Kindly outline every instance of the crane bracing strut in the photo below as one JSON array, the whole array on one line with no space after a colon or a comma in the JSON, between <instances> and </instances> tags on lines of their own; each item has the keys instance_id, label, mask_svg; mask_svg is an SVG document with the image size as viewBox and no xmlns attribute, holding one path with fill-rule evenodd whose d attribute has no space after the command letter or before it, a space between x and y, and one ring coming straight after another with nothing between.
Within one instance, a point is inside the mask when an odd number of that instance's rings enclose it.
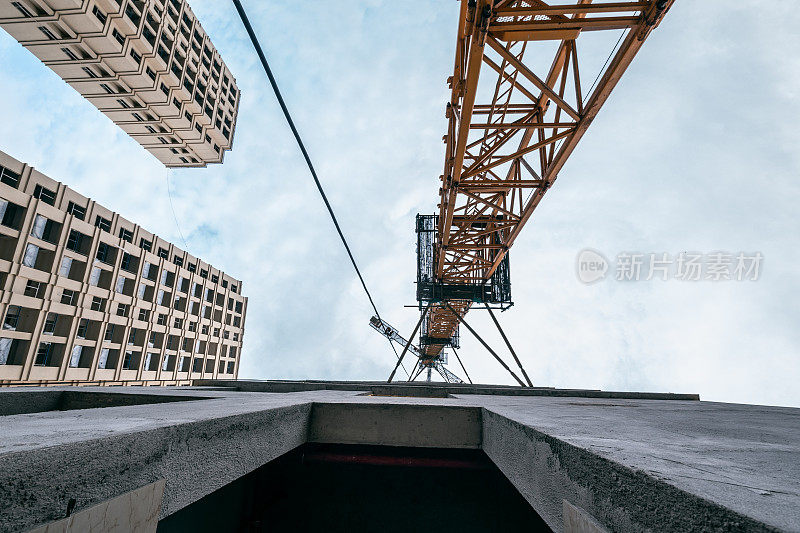
<instances>
[{"instance_id":1,"label":"crane bracing strut","mask_svg":"<svg viewBox=\"0 0 800 533\"><path fill-rule=\"evenodd\" d=\"M446 359L440 356L432 359L425 358L421 351L410 341L401 336L399 331L382 319L377 316L373 316L370 320L370 325L376 330L392 342L396 342L404 348L403 354L408 351L417 356L418 360L416 366L409 376L409 381L414 381L424 370L428 369L428 381L430 381L431 375L431 370L435 370L449 383L464 383L460 378L445 368ZM400 358L395 368L400 365Z\"/></svg>"},{"instance_id":2,"label":"crane bracing strut","mask_svg":"<svg viewBox=\"0 0 800 533\"><path fill-rule=\"evenodd\" d=\"M446 108L445 156L437 215L417 215L416 227L418 240L417 298L423 317L417 356L434 362L447 346L458 347L458 327L474 303L504 309L511 306L509 250L653 28L659 25L675 0L605 1L579 0L575 3L552 5L542 0L461 0L453 75L447 79L452 94ZM608 34L611 42L619 35L616 46L588 91L580 69L587 50L596 57L596 39L580 39L587 32Z\"/></svg>"}]
</instances>

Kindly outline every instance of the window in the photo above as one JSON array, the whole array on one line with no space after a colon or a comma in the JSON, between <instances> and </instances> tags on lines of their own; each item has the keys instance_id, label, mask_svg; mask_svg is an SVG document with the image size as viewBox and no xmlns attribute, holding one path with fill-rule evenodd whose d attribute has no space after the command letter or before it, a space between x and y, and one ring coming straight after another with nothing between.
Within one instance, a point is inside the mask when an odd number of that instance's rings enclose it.
<instances>
[{"instance_id":1,"label":"window","mask_svg":"<svg viewBox=\"0 0 800 533\"><path fill-rule=\"evenodd\" d=\"M152 241L147 240L143 238L140 239L140 245L139 243L140 248L146 251L152 251Z\"/></svg>"},{"instance_id":2,"label":"window","mask_svg":"<svg viewBox=\"0 0 800 533\"><path fill-rule=\"evenodd\" d=\"M190 272L194 273L196 270L196 265L197 264L191 263L189 264L188 264L187 268L189 271Z\"/></svg>"},{"instance_id":3,"label":"window","mask_svg":"<svg viewBox=\"0 0 800 533\"><path fill-rule=\"evenodd\" d=\"M219 278L218 275L212 275L211 278L211 282L215 284L216 284L219 282Z\"/></svg>"},{"instance_id":4,"label":"window","mask_svg":"<svg viewBox=\"0 0 800 533\"><path fill-rule=\"evenodd\" d=\"M67 213L72 215L77 218L84 221L86 213L86 208L82 207L71 201L68 204Z\"/></svg>"},{"instance_id":5,"label":"window","mask_svg":"<svg viewBox=\"0 0 800 533\"><path fill-rule=\"evenodd\" d=\"M228 356L231 358L235 358L237 349L235 346L231 346L229 352Z\"/></svg>"},{"instance_id":6,"label":"window","mask_svg":"<svg viewBox=\"0 0 800 533\"><path fill-rule=\"evenodd\" d=\"M131 370L134 366L134 352L130 351L126 351L123 360L123 364L122 368L126 370Z\"/></svg>"},{"instance_id":7,"label":"window","mask_svg":"<svg viewBox=\"0 0 800 533\"><path fill-rule=\"evenodd\" d=\"M220 333L220 328L214 328L213 332L213 336L218 337L219 337Z\"/></svg>"},{"instance_id":8,"label":"window","mask_svg":"<svg viewBox=\"0 0 800 533\"><path fill-rule=\"evenodd\" d=\"M202 325L201 329L201 333L204 335L208 335L209 331L209 326L207 325Z\"/></svg>"},{"instance_id":9,"label":"window","mask_svg":"<svg viewBox=\"0 0 800 533\"><path fill-rule=\"evenodd\" d=\"M223 279L222 283L222 287L225 288L229 287L228 286L228 281Z\"/></svg>"},{"instance_id":10,"label":"window","mask_svg":"<svg viewBox=\"0 0 800 533\"><path fill-rule=\"evenodd\" d=\"M89 284L93 286L98 286L103 270L99 267L93 267L90 276L89 280Z\"/></svg>"},{"instance_id":11,"label":"window","mask_svg":"<svg viewBox=\"0 0 800 533\"><path fill-rule=\"evenodd\" d=\"M89 321L88 319L82 318L79 323L76 334L76 337L80 339L85 339L88 331Z\"/></svg>"},{"instance_id":12,"label":"window","mask_svg":"<svg viewBox=\"0 0 800 533\"><path fill-rule=\"evenodd\" d=\"M23 265L28 267L35 268L36 262L40 248L33 244L28 244L25 251L22 262Z\"/></svg>"},{"instance_id":13,"label":"window","mask_svg":"<svg viewBox=\"0 0 800 533\"><path fill-rule=\"evenodd\" d=\"M90 310L104 312L106 304L106 300L95 295L92 299Z\"/></svg>"},{"instance_id":14,"label":"window","mask_svg":"<svg viewBox=\"0 0 800 533\"><path fill-rule=\"evenodd\" d=\"M39 344L34 364L36 366L47 366L51 356L52 352L52 343L47 342L43 342Z\"/></svg>"},{"instance_id":15,"label":"window","mask_svg":"<svg viewBox=\"0 0 800 533\"><path fill-rule=\"evenodd\" d=\"M142 270L142 278L153 281L157 278L157 273L158 269L156 265L155 265L146 261Z\"/></svg>"},{"instance_id":16,"label":"window","mask_svg":"<svg viewBox=\"0 0 800 533\"><path fill-rule=\"evenodd\" d=\"M130 55L134 60L137 64L141 64L142 56L133 49L130 50Z\"/></svg>"},{"instance_id":17,"label":"window","mask_svg":"<svg viewBox=\"0 0 800 533\"><path fill-rule=\"evenodd\" d=\"M69 362L69 367L74 368L79 367L83 352L84 347L80 345L75 345L72 351Z\"/></svg>"},{"instance_id":18,"label":"window","mask_svg":"<svg viewBox=\"0 0 800 533\"><path fill-rule=\"evenodd\" d=\"M133 232L130 231L124 228L120 228L119 235L119 237L123 240L128 242L131 243L133 242Z\"/></svg>"},{"instance_id":19,"label":"window","mask_svg":"<svg viewBox=\"0 0 800 533\"><path fill-rule=\"evenodd\" d=\"M128 341L128 345L134 345L139 330L135 329L137 328L132 328L129 333Z\"/></svg>"},{"instance_id":20,"label":"window","mask_svg":"<svg viewBox=\"0 0 800 533\"><path fill-rule=\"evenodd\" d=\"M197 323L195 322L189 322L188 327L188 331L192 332L196 332L196 327Z\"/></svg>"},{"instance_id":21,"label":"window","mask_svg":"<svg viewBox=\"0 0 800 533\"><path fill-rule=\"evenodd\" d=\"M140 309L139 312L138 316L138 320L146 322L149 321L150 317L150 311L145 309Z\"/></svg>"},{"instance_id":22,"label":"window","mask_svg":"<svg viewBox=\"0 0 800 533\"><path fill-rule=\"evenodd\" d=\"M127 304L119 303L118 305L116 314L117 316L128 317L129 313L129 307L131 307Z\"/></svg>"},{"instance_id":23,"label":"window","mask_svg":"<svg viewBox=\"0 0 800 533\"><path fill-rule=\"evenodd\" d=\"M124 37L115 27L112 32L112 35L117 41L120 45L124 45L125 38Z\"/></svg>"},{"instance_id":24,"label":"window","mask_svg":"<svg viewBox=\"0 0 800 533\"><path fill-rule=\"evenodd\" d=\"M120 275L121 276L118 276L116 285L115 289L117 293L123 293L124 291L126 278L124 276Z\"/></svg>"},{"instance_id":25,"label":"window","mask_svg":"<svg viewBox=\"0 0 800 533\"><path fill-rule=\"evenodd\" d=\"M61 265L59 269L59 275L64 277L68 277L72 267L73 259L67 256L62 258Z\"/></svg>"},{"instance_id":26,"label":"window","mask_svg":"<svg viewBox=\"0 0 800 533\"><path fill-rule=\"evenodd\" d=\"M87 67L82 67L82 70L91 78L97 78L99 77L91 68Z\"/></svg>"},{"instance_id":27,"label":"window","mask_svg":"<svg viewBox=\"0 0 800 533\"><path fill-rule=\"evenodd\" d=\"M109 232L111 231L111 221L98 215L97 214L94 225L104 231Z\"/></svg>"},{"instance_id":28,"label":"window","mask_svg":"<svg viewBox=\"0 0 800 533\"><path fill-rule=\"evenodd\" d=\"M98 20L104 26L107 20L107 15L102 12L97 6L93 6L92 12Z\"/></svg>"},{"instance_id":29,"label":"window","mask_svg":"<svg viewBox=\"0 0 800 533\"><path fill-rule=\"evenodd\" d=\"M132 107L123 99L116 99L117 103L123 108L127 108L125 109Z\"/></svg>"},{"instance_id":30,"label":"window","mask_svg":"<svg viewBox=\"0 0 800 533\"><path fill-rule=\"evenodd\" d=\"M167 321L167 315L165 314L160 314L158 315L157 324L160 325L166 325Z\"/></svg>"},{"instance_id":31,"label":"window","mask_svg":"<svg viewBox=\"0 0 800 533\"><path fill-rule=\"evenodd\" d=\"M104 339L106 341L112 341L115 328L115 324L109 324L105 332Z\"/></svg>"},{"instance_id":32,"label":"window","mask_svg":"<svg viewBox=\"0 0 800 533\"><path fill-rule=\"evenodd\" d=\"M202 368L203 360L199 358L196 358L195 360L194 358L192 370L193 372L198 373L202 372Z\"/></svg>"},{"instance_id":33,"label":"window","mask_svg":"<svg viewBox=\"0 0 800 533\"><path fill-rule=\"evenodd\" d=\"M48 28L45 26L38 26L38 29L50 40L56 40L58 39L54 33Z\"/></svg>"},{"instance_id":34,"label":"window","mask_svg":"<svg viewBox=\"0 0 800 533\"><path fill-rule=\"evenodd\" d=\"M124 251L121 263L121 268L126 271L130 272L135 273L138 266L138 258Z\"/></svg>"},{"instance_id":35,"label":"window","mask_svg":"<svg viewBox=\"0 0 800 533\"><path fill-rule=\"evenodd\" d=\"M177 328L182 328L183 326L183 319L179 318L175 318L174 323L174 327Z\"/></svg>"},{"instance_id":36,"label":"window","mask_svg":"<svg viewBox=\"0 0 800 533\"><path fill-rule=\"evenodd\" d=\"M34 190L33 197L39 199L44 202L52 206L55 204L56 196L55 192L40 185L36 185Z\"/></svg>"},{"instance_id":37,"label":"window","mask_svg":"<svg viewBox=\"0 0 800 533\"><path fill-rule=\"evenodd\" d=\"M229 374L233 374L235 369L235 362L233 361L229 361L227 367L227 373Z\"/></svg>"},{"instance_id":38,"label":"window","mask_svg":"<svg viewBox=\"0 0 800 533\"><path fill-rule=\"evenodd\" d=\"M200 271L200 277L204 278L202 279L207 279L208 275L208 271L204 269Z\"/></svg>"},{"instance_id":39,"label":"window","mask_svg":"<svg viewBox=\"0 0 800 533\"><path fill-rule=\"evenodd\" d=\"M241 301L237 301L235 307L235 312L241 314L242 312L243 307L243 303Z\"/></svg>"},{"instance_id":40,"label":"window","mask_svg":"<svg viewBox=\"0 0 800 533\"><path fill-rule=\"evenodd\" d=\"M104 242L100 242L97 250L96 259L104 263L108 264L112 264L113 258L113 247Z\"/></svg>"},{"instance_id":41,"label":"window","mask_svg":"<svg viewBox=\"0 0 800 533\"><path fill-rule=\"evenodd\" d=\"M237 293L237 286L235 285L231 285L231 290L232 292Z\"/></svg>"},{"instance_id":42,"label":"window","mask_svg":"<svg viewBox=\"0 0 800 533\"><path fill-rule=\"evenodd\" d=\"M46 317L43 329L43 334L48 335L52 335L54 334L58 318L58 315L55 313L48 313Z\"/></svg>"},{"instance_id":43,"label":"window","mask_svg":"<svg viewBox=\"0 0 800 533\"><path fill-rule=\"evenodd\" d=\"M187 352L191 352L192 350L193 343L193 339L189 338L184 338L183 341L182 346L182 350Z\"/></svg>"},{"instance_id":44,"label":"window","mask_svg":"<svg viewBox=\"0 0 800 533\"><path fill-rule=\"evenodd\" d=\"M145 360L144 366L144 370L149 371L156 371L158 364L158 353L147 353Z\"/></svg>"},{"instance_id":45,"label":"window","mask_svg":"<svg viewBox=\"0 0 800 533\"><path fill-rule=\"evenodd\" d=\"M62 47L61 50L70 60L77 61L80 59L78 57L70 48L66 47Z\"/></svg>"},{"instance_id":46,"label":"window","mask_svg":"<svg viewBox=\"0 0 800 533\"><path fill-rule=\"evenodd\" d=\"M71 230L67 242L66 247L67 249L81 254L82 255L86 255L88 251L88 244L90 237L75 230Z\"/></svg>"},{"instance_id":47,"label":"window","mask_svg":"<svg viewBox=\"0 0 800 533\"><path fill-rule=\"evenodd\" d=\"M162 273L161 284L168 287L172 287L174 285L175 273L164 270Z\"/></svg>"},{"instance_id":48,"label":"window","mask_svg":"<svg viewBox=\"0 0 800 533\"><path fill-rule=\"evenodd\" d=\"M50 243L57 243L61 225L41 215L37 214L34 220L31 231L31 235L35 237Z\"/></svg>"},{"instance_id":49,"label":"window","mask_svg":"<svg viewBox=\"0 0 800 533\"><path fill-rule=\"evenodd\" d=\"M3 325L3 329L12 331L16 330L21 312L21 306L16 306L10 305L7 310L5 319Z\"/></svg>"},{"instance_id":50,"label":"window","mask_svg":"<svg viewBox=\"0 0 800 533\"><path fill-rule=\"evenodd\" d=\"M13 172L9 169L0 165L0 181L14 188L18 187L20 179L20 174Z\"/></svg>"},{"instance_id":51,"label":"window","mask_svg":"<svg viewBox=\"0 0 800 533\"><path fill-rule=\"evenodd\" d=\"M164 248L159 247L158 254L159 257L164 258L168 258L168 250Z\"/></svg>"},{"instance_id":52,"label":"window","mask_svg":"<svg viewBox=\"0 0 800 533\"><path fill-rule=\"evenodd\" d=\"M109 363L110 348L103 348L98 359L98 369L105 369Z\"/></svg>"},{"instance_id":53,"label":"window","mask_svg":"<svg viewBox=\"0 0 800 533\"><path fill-rule=\"evenodd\" d=\"M31 280L27 280L26 287L24 293L27 296L37 298L42 298L44 294L45 288L45 284Z\"/></svg>"},{"instance_id":54,"label":"window","mask_svg":"<svg viewBox=\"0 0 800 533\"><path fill-rule=\"evenodd\" d=\"M64 289L62 293L61 299L61 303L67 305L75 306L77 304L78 292L72 290Z\"/></svg>"},{"instance_id":55,"label":"window","mask_svg":"<svg viewBox=\"0 0 800 533\"><path fill-rule=\"evenodd\" d=\"M11 3L17 10L21 12L23 16L27 18L31 18L35 15L24 5L20 2L16 1Z\"/></svg>"},{"instance_id":56,"label":"window","mask_svg":"<svg viewBox=\"0 0 800 533\"><path fill-rule=\"evenodd\" d=\"M173 260L174 264L180 267L183 266L183 258L179 256L175 255Z\"/></svg>"}]
</instances>

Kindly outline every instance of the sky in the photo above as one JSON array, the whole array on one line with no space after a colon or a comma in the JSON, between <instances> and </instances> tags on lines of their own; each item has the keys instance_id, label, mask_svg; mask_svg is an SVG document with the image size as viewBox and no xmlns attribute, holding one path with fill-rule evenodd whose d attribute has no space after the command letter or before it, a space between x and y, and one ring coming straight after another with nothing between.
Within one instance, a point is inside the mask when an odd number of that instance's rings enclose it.
<instances>
[{"instance_id":1,"label":"sky","mask_svg":"<svg viewBox=\"0 0 800 533\"><path fill-rule=\"evenodd\" d=\"M680 0L650 36L510 252L513 308L497 316L536 386L699 393L703 400L800 406L800 283L795 273L800 260L798 222L800 159L800 55L800 14L790 3L772 5L768 11L756 0ZM169 171L3 31L0 39L0 149L240 279L249 302L239 378L385 380L396 360L386 341L367 324L372 313L231 2L191 0L192 7L236 79L242 94L234 146L222 166ZM454 0L399 2L384 0L243 1L281 89L382 316L407 336L418 318L415 303L415 214L435 211L444 151L446 80L452 73L458 5ZM626 255L695 252L708 256L719 251L762 255L757 281L616 280L616 268ZM459 353L474 382L512 384L512 379L465 330ZM586 248L599 252L610 261L606 278L589 285L576 276L577 255ZM510 361L500 336L484 312L472 312L466 318L503 357Z\"/></svg>"}]
</instances>

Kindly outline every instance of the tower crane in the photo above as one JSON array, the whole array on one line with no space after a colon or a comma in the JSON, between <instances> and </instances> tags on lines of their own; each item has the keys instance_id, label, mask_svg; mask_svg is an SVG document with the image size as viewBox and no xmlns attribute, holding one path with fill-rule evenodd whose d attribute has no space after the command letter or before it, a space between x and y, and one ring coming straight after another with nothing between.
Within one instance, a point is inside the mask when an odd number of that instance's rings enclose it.
<instances>
[{"instance_id":1,"label":"tower crane","mask_svg":"<svg viewBox=\"0 0 800 533\"><path fill-rule=\"evenodd\" d=\"M465 316L474 305L504 310L511 306L509 251L611 93L653 29L659 25L675 0L604 1L578 0L574 3L556 5L540 0L461 0L453 74L447 80L452 95L446 105L447 130L444 136L445 154L437 214L417 215L417 298L420 314L420 340L412 352L421 361L442 366L446 347L458 347L460 326ZM590 33L619 34L618 41L591 87L581 75L582 60L588 52L596 54L597 39L581 38ZM526 384L511 371L521 386Z\"/></svg>"}]
</instances>

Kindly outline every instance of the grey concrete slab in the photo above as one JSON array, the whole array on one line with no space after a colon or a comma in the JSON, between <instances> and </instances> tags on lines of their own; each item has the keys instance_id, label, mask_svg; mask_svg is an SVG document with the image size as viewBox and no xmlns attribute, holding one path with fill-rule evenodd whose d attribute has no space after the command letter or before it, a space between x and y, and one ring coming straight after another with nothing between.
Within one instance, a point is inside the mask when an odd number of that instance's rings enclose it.
<instances>
[{"instance_id":1,"label":"grey concrete slab","mask_svg":"<svg viewBox=\"0 0 800 533\"><path fill-rule=\"evenodd\" d=\"M800 409L701 402L679 402L622 400L530 399L483 397L484 450L526 496L558 522L563 497L588 510L614 531L640 531L643 524L669 516L676 519L672 531L688 526L678 518L690 517L710 530L746 525L752 531L758 525L730 515L709 504L716 504L755 521L784 530L800 532ZM680 490L681 494L665 489L664 485ZM587 475L586 465L594 465Z\"/></svg>"},{"instance_id":2,"label":"grey concrete slab","mask_svg":"<svg viewBox=\"0 0 800 533\"><path fill-rule=\"evenodd\" d=\"M348 403L314 403L308 437L309 442L382 445L392 446L450 448L481 448L481 413L479 408L454 405L442 405L396 402L389 403L374 399L368 404L353 399Z\"/></svg>"}]
</instances>

